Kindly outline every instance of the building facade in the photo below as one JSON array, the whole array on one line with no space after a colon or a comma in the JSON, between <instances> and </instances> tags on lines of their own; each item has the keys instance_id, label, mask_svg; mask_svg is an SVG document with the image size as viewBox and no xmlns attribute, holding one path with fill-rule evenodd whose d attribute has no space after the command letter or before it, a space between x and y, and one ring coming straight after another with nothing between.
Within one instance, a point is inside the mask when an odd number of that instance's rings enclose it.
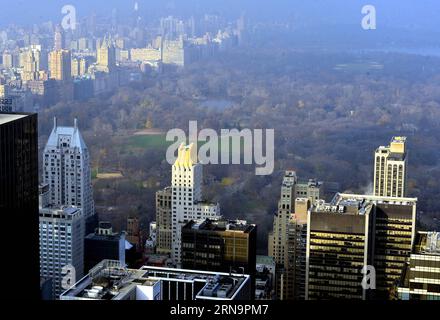
<instances>
[{"instance_id":1,"label":"building facade","mask_svg":"<svg viewBox=\"0 0 440 320\"><path fill-rule=\"evenodd\" d=\"M58 297L67 287L69 283L67 279L72 279L74 282L83 276L84 268L84 232L85 228L84 219L81 209L73 206L52 206L49 201L50 193L48 184L41 186L40 191L39 230L40 277L52 280L52 299L58 299Z\"/></svg>"},{"instance_id":2,"label":"building facade","mask_svg":"<svg viewBox=\"0 0 440 320\"><path fill-rule=\"evenodd\" d=\"M374 195L378 196L399 197L405 197L407 185L406 179L407 173L407 160L406 137L393 137L389 146L381 146L375 150L374 187Z\"/></svg>"},{"instance_id":3,"label":"building facade","mask_svg":"<svg viewBox=\"0 0 440 320\"><path fill-rule=\"evenodd\" d=\"M0 113L0 211L3 215L3 222L5 226L19 226L20 233L26 237L26 263L13 263L14 272L28 275L31 282L29 286L29 296L37 299L40 295L38 284L31 280L39 281L38 256L38 137L37 114ZM4 257L13 257L17 255L17 247L14 245L4 247L3 253ZM4 285L12 289L12 294L20 294L15 292L14 277L6 277Z\"/></svg>"},{"instance_id":4,"label":"building facade","mask_svg":"<svg viewBox=\"0 0 440 320\"><path fill-rule=\"evenodd\" d=\"M417 234L414 247L404 271L397 287L397 298L400 300L440 300L440 232L433 232L421 231Z\"/></svg>"},{"instance_id":5,"label":"building facade","mask_svg":"<svg viewBox=\"0 0 440 320\"><path fill-rule=\"evenodd\" d=\"M164 189L156 192L156 233L157 241L156 252L159 254L171 255L172 247L172 187L167 187Z\"/></svg>"},{"instance_id":6,"label":"building facade","mask_svg":"<svg viewBox=\"0 0 440 320\"><path fill-rule=\"evenodd\" d=\"M219 204L209 203L202 200L202 166L198 163L195 148L193 144L186 146L182 144L178 150L178 157L172 167L172 248L171 257L176 266L181 266L181 229L184 224L190 220L211 219L218 219L220 215Z\"/></svg>"},{"instance_id":7,"label":"building facade","mask_svg":"<svg viewBox=\"0 0 440 320\"><path fill-rule=\"evenodd\" d=\"M51 204L60 206L69 205L82 208L84 218L87 219L95 215L91 180L90 159L89 152L77 125L77 120L75 119L73 127L64 127L58 126L56 118L54 118L54 126L48 140L43 152L43 182L49 184L50 190L50 200Z\"/></svg>"}]
</instances>

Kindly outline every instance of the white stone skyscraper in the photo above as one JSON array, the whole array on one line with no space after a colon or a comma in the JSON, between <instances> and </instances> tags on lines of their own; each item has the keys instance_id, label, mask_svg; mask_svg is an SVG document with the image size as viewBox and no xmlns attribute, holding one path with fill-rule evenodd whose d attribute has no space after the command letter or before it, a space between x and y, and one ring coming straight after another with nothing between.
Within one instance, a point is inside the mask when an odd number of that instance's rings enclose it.
<instances>
[{"instance_id":1,"label":"white stone skyscraper","mask_svg":"<svg viewBox=\"0 0 440 320\"><path fill-rule=\"evenodd\" d=\"M190 220L211 219L218 219L220 216L219 204L204 202L202 199L202 183L203 179L202 164L198 163L195 146L192 144L186 146L182 144L178 150L178 157L172 167L172 251L171 256L174 264L179 267L181 266L181 229L184 223Z\"/></svg>"},{"instance_id":2,"label":"white stone skyscraper","mask_svg":"<svg viewBox=\"0 0 440 320\"><path fill-rule=\"evenodd\" d=\"M50 198L49 200L52 205L69 205L82 208L83 215L85 219L95 215L91 179L90 161L88 149L77 126L77 121L75 118L73 127L58 127L56 118L54 118L54 126L44 150L43 155L43 182L48 184L50 189Z\"/></svg>"}]
</instances>

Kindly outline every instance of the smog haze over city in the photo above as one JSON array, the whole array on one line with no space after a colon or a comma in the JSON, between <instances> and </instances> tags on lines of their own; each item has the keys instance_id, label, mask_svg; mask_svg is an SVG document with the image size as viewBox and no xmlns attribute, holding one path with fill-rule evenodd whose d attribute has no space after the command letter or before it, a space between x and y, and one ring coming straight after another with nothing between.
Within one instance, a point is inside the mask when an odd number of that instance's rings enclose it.
<instances>
[{"instance_id":1,"label":"smog haze over city","mask_svg":"<svg viewBox=\"0 0 440 320\"><path fill-rule=\"evenodd\" d=\"M76 0L0 1L0 213L16 212L30 217L25 228L35 254L32 273L41 285L34 292L42 300L212 300L247 300L259 303L291 300L440 300L440 233L440 0L184 0L168 1ZM207 316L210 310L169 307L168 314ZM221 309L218 314L264 315L261 308Z\"/></svg>"}]
</instances>

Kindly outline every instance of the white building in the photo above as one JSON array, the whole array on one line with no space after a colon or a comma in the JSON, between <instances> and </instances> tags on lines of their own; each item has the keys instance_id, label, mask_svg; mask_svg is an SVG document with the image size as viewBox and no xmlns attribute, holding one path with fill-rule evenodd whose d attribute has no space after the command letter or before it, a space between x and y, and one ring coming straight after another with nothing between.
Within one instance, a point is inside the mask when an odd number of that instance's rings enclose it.
<instances>
[{"instance_id":1,"label":"white building","mask_svg":"<svg viewBox=\"0 0 440 320\"><path fill-rule=\"evenodd\" d=\"M83 214L86 219L94 215L94 206L91 179L90 162L88 149L77 126L77 120L74 121L74 127L58 127L56 117L54 120L54 126L43 153L43 182L49 184L50 192L50 204L59 206L68 205L82 208Z\"/></svg>"},{"instance_id":2,"label":"white building","mask_svg":"<svg viewBox=\"0 0 440 320\"><path fill-rule=\"evenodd\" d=\"M406 137L393 137L389 146L381 146L375 150L374 187L374 196L391 197L406 197L406 177L407 155L405 143L406 141Z\"/></svg>"},{"instance_id":3,"label":"white building","mask_svg":"<svg viewBox=\"0 0 440 320\"><path fill-rule=\"evenodd\" d=\"M73 206L52 206L48 204L49 191L48 184L40 186L39 234L40 270L40 277L52 279L52 298L57 299L62 292L70 285L74 283L83 276L84 262L84 220L81 209Z\"/></svg>"},{"instance_id":4,"label":"white building","mask_svg":"<svg viewBox=\"0 0 440 320\"><path fill-rule=\"evenodd\" d=\"M197 151L192 143L188 147L182 144L178 150L178 157L172 167L172 252L171 254L174 265L180 266L181 262L181 229L184 223L190 220L211 219L218 219L220 216L220 209L218 204L209 203L202 201L202 189L201 191L203 177L202 166L198 163L196 153Z\"/></svg>"}]
</instances>

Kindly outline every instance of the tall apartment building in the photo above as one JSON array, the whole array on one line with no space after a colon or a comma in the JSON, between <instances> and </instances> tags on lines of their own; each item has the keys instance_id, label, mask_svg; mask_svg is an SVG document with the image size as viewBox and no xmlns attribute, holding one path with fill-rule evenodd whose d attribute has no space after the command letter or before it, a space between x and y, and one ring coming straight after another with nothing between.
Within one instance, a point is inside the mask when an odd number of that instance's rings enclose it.
<instances>
[{"instance_id":1,"label":"tall apartment building","mask_svg":"<svg viewBox=\"0 0 440 320\"><path fill-rule=\"evenodd\" d=\"M181 263L181 229L184 224L190 220L211 219L217 219L220 215L219 204L209 203L202 200L202 166L198 162L195 148L193 144L186 146L182 144L178 150L178 156L172 167L172 249L171 256L173 263L180 267Z\"/></svg>"},{"instance_id":2,"label":"tall apartment building","mask_svg":"<svg viewBox=\"0 0 440 320\"><path fill-rule=\"evenodd\" d=\"M115 47L112 42L111 39L104 38L104 39L100 45L97 50L97 59L96 70L99 71L108 73L113 72L116 66L116 51Z\"/></svg>"},{"instance_id":3,"label":"tall apartment building","mask_svg":"<svg viewBox=\"0 0 440 320\"><path fill-rule=\"evenodd\" d=\"M40 71L42 66L41 67L42 61L42 53L40 45L33 45L23 51L20 56L20 64L23 69L22 74L22 80L24 81L39 80L44 77Z\"/></svg>"},{"instance_id":4,"label":"tall apartment building","mask_svg":"<svg viewBox=\"0 0 440 320\"><path fill-rule=\"evenodd\" d=\"M172 250L172 187L167 187L164 189L156 192L156 236L157 240L156 251L159 254L166 254L170 255Z\"/></svg>"},{"instance_id":5,"label":"tall apartment building","mask_svg":"<svg viewBox=\"0 0 440 320\"><path fill-rule=\"evenodd\" d=\"M87 220L95 215L91 179L90 158L88 149L79 130L76 118L73 127L64 127L58 126L56 117L54 120L54 126L48 140L43 152L43 182L49 184L50 190L50 200L52 204L61 206L66 205L76 206L82 208L84 218Z\"/></svg>"},{"instance_id":6,"label":"tall apartment building","mask_svg":"<svg viewBox=\"0 0 440 320\"><path fill-rule=\"evenodd\" d=\"M189 269L210 271L235 272L243 272L255 277L256 259L256 236L257 228L255 224L249 224L245 221L239 220L212 220L206 219L197 221L190 221L182 227L182 268Z\"/></svg>"},{"instance_id":7,"label":"tall apartment building","mask_svg":"<svg viewBox=\"0 0 440 320\"><path fill-rule=\"evenodd\" d=\"M14 65L14 56L11 52L7 51L4 51L2 55L2 64L4 68L12 68Z\"/></svg>"},{"instance_id":8,"label":"tall apartment building","mask_svg":"<svg viewBox=\"0 0 440 320\"><path fill-rule=\"evenodd\" d=\"M306 257L307 237L307 219L308 211L311 206L311 201L307 198L296 198L295 201L294 213L290 217L288 226L287 249L288 262L287 267L280 292L283 292L283 298L287 300L305 300Z\"/></svg>"},{"instance_id":9,"label":"tall apartment building","mask_svg":"<svg viewBox=\"0 0 440 320\"><path fill-rule=\"evenodd\" d=\"M54 50L57 51L65 49L66 47L65 41L65 37L63 29L60 25L57 25L55 29L54 38Z\"/></svg>"},{"instance_id":10,"label":"tall apartment building","mask_svg":"<svg viewBox=\"0 0 440 320\"><path fill-rule=\"evenodd\" d=\"M80 208L72 206L54 206L50 204L50 192L48 184L43 184L40 188L39 232L40 272L40 277L52 280L52 299L58 299L59 295L68 287L69 283L68 279L73 281L70 285L83 276L84 268L84 229L85 231L84 218Z\"/></svg>"},{"instance_id":11,"label":"tall apartment building","mask_svg":"<svg viewBox=\"0 0 440 320\"><path fill-rule=\"evenodd\" d=\"M67 80L71 79L71 54L69 50L56 50L49 53L49 78L57 80Z\"/></svg>"},{"instance_id":12,"label":"tall apartment building","mask_svg":"<svg viewBox=\"0 0 440 320\"><path fill-rule=\"evenodd\" d=\"M288 288L293 289L292 285L287 285L288 281L287 276L289 265L288 240L289 225L291 216L294 212L295 199L300 198L307 198L312 203L316 202L320 197L320 193L322 193L322 183L313 180L309 180L305 182L299 182L295 171L286 171L282 182L280 199L278 203L278 211L274 217L273 226L273 230L269 233L268 240L268 255L273 257L277 264L276 290L278 298L287 299L292 299L292 291L288 292Z\"/></svg>"},{"instance_id":13,"label":"tall apartment building","mask_svg":"<svg viewBox=\"0 0 440 320\"><path fill-rule=\"evenodd\" d=\"M38 236L37 232L38 224L38 135L37 114L0 113L0 211L2 215L2 223L6 226L19 226L20 233L26 238L26 263L13 263L14 272L29 275L29 296L38 299L40 295L38 284L39 280L38 263ZM13 277L5 277L3 284L11 289L11 294L19 296L19 292ZM17 253L17 246L4 246L2 253L4 257L14 257Z\"/></svg>"},{"instance_id":14,"label":"tall apartment building","mask_svg":"<svg viewBox=\"0 0 440 320\"><path fill-rule=\"evenodd\" d=\"M415 236L415 223L417 198L382 197L365 195L337 194L330 203L319 203L309 210L307 226L306 287L306 298L311 299L353 298L366 299L386 299L390 298L395 283L400 277L404 266L410 255ZM376 288L361 292L359 288L362 278L361 269L367 265L372 265L375 269Z\"/></svg>"},{"instance_id":15,"label":"tall apartment building","mask_svg":"<svg viewBox=\"0 0 440 320\"><path fill-rule=\"evenodd\" d=\"M396 293L399 300L440 300L440 232L434 232L420 231L417 235L413 249L409 261L406 265L403 273L398 284Z\"/></svg>"},{"instance_id":16,"label":"tall apartment building","mask_svg":"<svg viewBox=\"0 0 440 320\"><path fill-rule=\"evenodd\" d=\"M374 187L374 195L378 196L399 197L405 197L407 185L406 179L407 173L407 160L406 137L393 137L389 145L387 146L381 146L375 150Z\"/></svg>"}]
</instances>

